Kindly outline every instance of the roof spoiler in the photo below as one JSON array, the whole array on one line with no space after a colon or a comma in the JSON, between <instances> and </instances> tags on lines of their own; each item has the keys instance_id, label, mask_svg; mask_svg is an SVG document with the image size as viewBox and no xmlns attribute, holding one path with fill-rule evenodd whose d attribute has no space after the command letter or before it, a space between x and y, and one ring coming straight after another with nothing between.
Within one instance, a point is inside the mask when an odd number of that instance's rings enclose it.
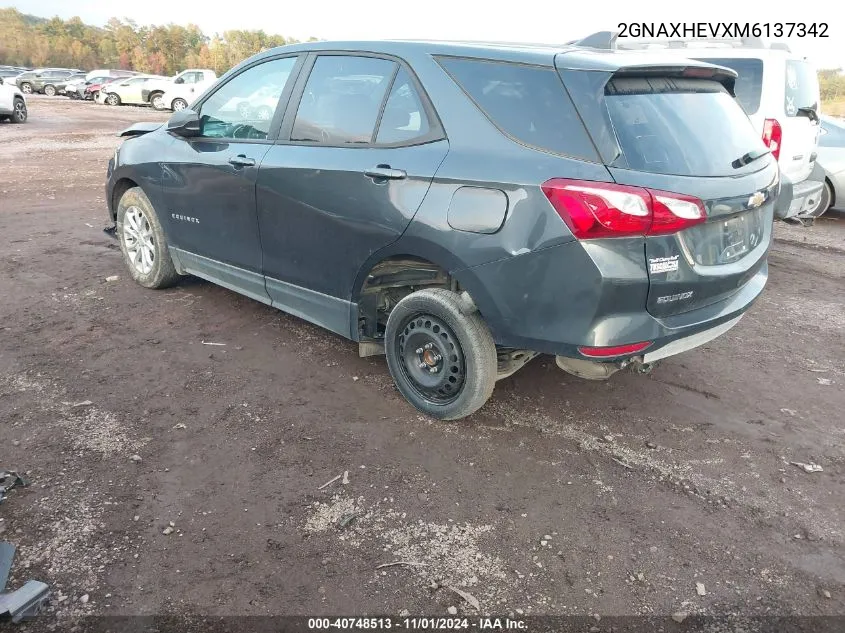
<instances>
[{"instance_id":1,"label":"roof spoiler","mask_svg":"<svg viewBox=\"0 0 845 633\"><path fill-rule=\"evenodd\" d=\"M694 38L678 39L664 38L640 39L636 41L618 41L619 33L610 31L600 31L583 38L569 42L566 44L581 47L608 50L640 50L652 48L664 48L677 49L704 44L714 47L783 50L791 53L788 43L780 42L765 43L760 37L721 38Z\"/></svg>"}]
</instances>

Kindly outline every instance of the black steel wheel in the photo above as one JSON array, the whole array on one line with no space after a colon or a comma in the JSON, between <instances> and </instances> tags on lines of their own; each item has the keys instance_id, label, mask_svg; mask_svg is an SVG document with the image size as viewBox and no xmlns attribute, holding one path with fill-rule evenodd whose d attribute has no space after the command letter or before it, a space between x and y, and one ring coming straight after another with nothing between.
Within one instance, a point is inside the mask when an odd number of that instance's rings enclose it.
<instances>
[{"instance_id":1,"label":"black steel wheel","mask_svg":"<svg viewBox=\"0 0 845 633\"><path fill-rule=\"evenodd\" d=\"M458 398L465 383L465 364L463 351L454 333L442 320L430 314L421 313L405 319L405 326L398 337L399 355L403 373L410 384L422 398L434 403L447 404Z\"/></svg>"},{"instance_id":2,"label":"black steel wheel","mask_svg":"<svg viewBox=\"0 0 845 633\"><path fill-rule=\"evenodd\" d=\"M478 312L467 310L459 295L444 288L419 290L402 299L390 313L385 334L385 350L389 368L398 389L407 400L419 410L436 418L452 420L470 415L482 406L491 395L497 378L497 360L495 346L489 330Z\"/></svg>"}]
</instances>

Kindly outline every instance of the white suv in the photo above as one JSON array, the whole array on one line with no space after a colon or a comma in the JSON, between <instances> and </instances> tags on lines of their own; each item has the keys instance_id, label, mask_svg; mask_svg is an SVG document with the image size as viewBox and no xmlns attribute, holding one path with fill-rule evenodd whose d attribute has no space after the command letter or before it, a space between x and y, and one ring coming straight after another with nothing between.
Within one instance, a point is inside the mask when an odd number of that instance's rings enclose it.
<instances>
[{"instance_id":1,"label":"white suv","mask_svg":"<svg viewBox=\"0 0 845 633\"><path fill-rule=\"evenodd\" d=\"M820 95L816 69L807 59L793 53L783 44L766 44L758 38L725 39L641 40L618 39L613 33L605 32L580 41L580 45L642 51L659 50L661 54L672 54L728 67L738 73L735 88L736 99L746 112L780 165L782 188L775 215L780 218L810 218L823 212L819 205L824 181L823 171L815 163L819 135Z\"/></svg>"},{"instance_id":2,"label":"white suv","mask_svg":"<svg viewBox=\"0 0 845 633\"><path fill-rule=\"evenodd\" d=\"M0 121L8 118L14 123L24 123L27 119L27 108L24 94L21 91L13 82L7 82L0 76Z\"/></svg>"}]
</instances>

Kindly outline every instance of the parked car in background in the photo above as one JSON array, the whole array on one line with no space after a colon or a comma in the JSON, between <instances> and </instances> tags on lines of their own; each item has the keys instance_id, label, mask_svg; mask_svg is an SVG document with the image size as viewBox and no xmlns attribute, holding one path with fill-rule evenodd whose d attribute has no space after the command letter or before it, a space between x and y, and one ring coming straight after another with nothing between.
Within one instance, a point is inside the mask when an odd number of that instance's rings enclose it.
<instances>
[{"instance_id":1,"label":"parked car in background","mask_svg":"<svg viewBox=\"0 0 845 633\"><path fill-rule=\"evenodd\" d=\"M73 91L78 85L80 83L84 82L85 78L85 73L77 73L72 75L71 75L64 80L56 83L55 86L58 94L66 96L69 85Z\"/></svg>"},{"instance_id":2,"label":"parked car in background","mask_svg":"<svg viewBox=\"0 0 845 633\"><path fill-rule=\"evenodd\" d=\"M814 215L819 216L835 205L845 200L845 121L837 118L821 115L821 133L819 144L817 162L823 170L825 175L823 192L820 198L819 206Z\"/></svg>"},{"instance_id":3,"label":"parked car in background","mask_svg":"<svg viewBox=\"0 0 845 633\"><path fill-rule=\"evenodd\" d=\"M21 74L24 70L12 67L0 67L0 77L5 79L14 78Z\"/></svg>"},{"instance_id":4,"label":"parked car in background","mask_svg":"<svg viewBox=\"0 0 845 633\"><path fill-rule=\"evenodd\" d=\"M595 33L596 41L608 38L611 47L647 54L658 52L665 55L691 58L731 68L738 73L734 90L737 98L779 165L782 178L781 196L776 207L776 217L783 219L811 218L818 209L823 188L821 171L815 164L819 134L820 92L816 69L809 60L791 52L788 46L779 43L767 44L758 38L724 39L622 40Z\"/></svg>"},{"instance_id":5,"label":"parked car in background","mask_svg":"<svg viewBox=\"0 0 845 633\"><path fill-rule=\"evenodd\" d=\"M81 71L74 69L39 69L37 70L23 73L16 78L16 82L21 91L27 94L32 93L42 93L48 96L54 96L58 92L56 85L60 83L64 83L68 77Z\"/></svg>"},{"instance_id":6,"label":"parked car in background","mask_svg":"<svg viewBox=\"0 0 845 633\"><path fill-rule=\"evenodd\" d=\"M66 89L67 96L76 99L89 99L93 98L87 91L87 87L94 85L100 86L103 82L111 80L113 78L106 76L100 77L92 77L80 82L74 82L72 87L75 88L75 93Z\"/></svg>"},{"instance_id":7,"label":"parked car in background","mask_svg":"<svg viewBox=\"0 0 845 633\"><path fill-rule=\"evenodd\" d=\"M100 82L93 82L85 86L85 89L83 99L88 100L96 100L100 95L102 89L112 82L117 81L122 78L110 77L100 78Z\"/></svg>"},{"instance_id":8,"label":"parked car in background","mask_svg":"<svg viewBox=\"0 0 845 633\"><path fill-rule=\"evenodd\" d=\"M149 102L143 98L142 93L143 89L151 82L156 82L166 79L165 77L153 75L137 75L110 82L105 89L102 89L97 101L114 106L124 104L146 105Z\"/></svg>"},{"instance_id":9,"label":"parked car in background","mask_svg":"<svg viewBox=\"0 0 845 633\"><path fill-rule=\"evenodd\" d=\"M122 69L96 69L98 70L93 70L86 73L86 80L88 80L99 77L127 77L139 74L137 71L126 70Z\"/></svg>"},{"instance_id":10,"label":"parked car in background","mask_svg":"<svg viewBox=\"0 0 845 633\"><path fill-rule=\"evenodd\" d=\"M672 55L653 56L582 48L431 42L312 43L273 48L244 61L166 123L135 124L108 164L106 199L128 272L141 287L162 288L175 284L181 274L194 274L312 322L360 343L361 355L383 353L398 390L419 410L441 419L461 419L484 405L498 379L511 375L539 353L553 354L561 369L586 378L603 379L626 367L648 371L652 363L711 341L733 327L765 288L779 165L732 94L734 70ZM276 103L269 118L236 105L255 96Z\"/></svg>"},{"instance_id":11,"label":"parked car in background","mask_svg":"<svg viewBox=\"0 0 845 633\"><path fill-rule=\"evenodd\" d=\"M5 120L9 120L14 123L22 123L26 122L28 115L25 97L21 90L13 83L8 81L4 78L0 76L0 121Z\"/></svg>"},{"instance_id":12,"label":"parked car in background","mask_svg":"<svg viewBox=\"0 0 845 633\"><path fill-rule=\"evenodd\" d=\"M189 103L216 80L217 76L214 71L207 69L187 69L170 78L164 79L149 85L142 90L142 98L158 110L173 109L173 100L180 99L176 106L181 106L182 102ZM163 99L165 92L176 86L185 87L177 93L171 93L173 97L167 100Z\"/></svg>"}]
</instances>

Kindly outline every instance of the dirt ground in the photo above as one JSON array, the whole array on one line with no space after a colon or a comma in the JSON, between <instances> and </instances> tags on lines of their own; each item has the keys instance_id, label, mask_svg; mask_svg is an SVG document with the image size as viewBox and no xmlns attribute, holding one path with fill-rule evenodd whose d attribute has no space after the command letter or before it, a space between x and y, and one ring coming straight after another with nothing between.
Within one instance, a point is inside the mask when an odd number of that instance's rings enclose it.
<instances>
[{"instance_id":1,"label":"dirt ground","mask_svg":"<svg viewBox=\"0 0 845 633\"><path fill-rule=\"evenodd\" d=\"M149 110L35 97L26 126L0 125L0 468L25 470L33 484L11 491L0 509L0 537L19 547L10 586L38 578L53 589L48 611L22 631L67 626L86 615L195 614L209 615L330 614L477 614L452 586L478 599L482 613L622 616L674 614L845 615L845 214L832 212L809 228L778 226L768 287L737 327L715 342L664 362L648 377L623 372L599 384L568 376L544 356L497 386L493 398L479 413L460 423L442 423L420 416L396 393L382 357L359 359L355 344L227 290L193 278L168 291L147 291L129 280L115 242L101 231L107 223L103 187L107 160L119 142L114 133L133 122L167 118ZM808 473L791 462L819 464L824 471ZM416 563L379 568L394 560Z\"/></svg>"}]
</instances>

